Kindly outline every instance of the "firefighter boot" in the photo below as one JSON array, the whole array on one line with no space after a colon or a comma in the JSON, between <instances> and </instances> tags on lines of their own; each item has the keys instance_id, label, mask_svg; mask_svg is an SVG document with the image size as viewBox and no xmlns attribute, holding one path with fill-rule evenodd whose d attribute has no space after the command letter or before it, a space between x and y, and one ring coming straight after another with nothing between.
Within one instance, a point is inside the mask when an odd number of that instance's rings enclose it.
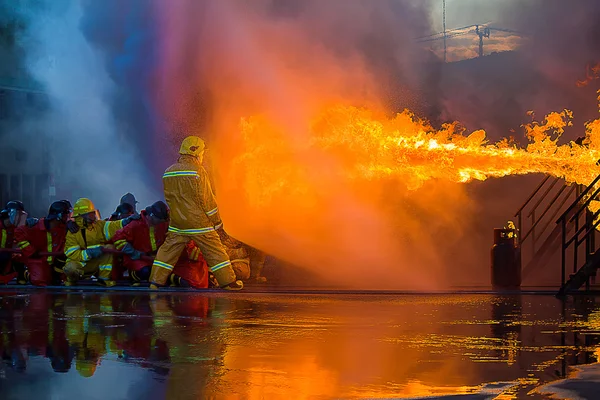
<instances>
[{"instance_id":1,"label":"firefighter boot","mask_svg":"<svg viewBox=\"0 0 600 400\"><path fill-rule=\"evenodd\" d=\"M243 289L243 283L241 280L237 280L233 282L231 282L230 284L220 287L225 290L235 291Z\"/></svg>"}]
</instances>

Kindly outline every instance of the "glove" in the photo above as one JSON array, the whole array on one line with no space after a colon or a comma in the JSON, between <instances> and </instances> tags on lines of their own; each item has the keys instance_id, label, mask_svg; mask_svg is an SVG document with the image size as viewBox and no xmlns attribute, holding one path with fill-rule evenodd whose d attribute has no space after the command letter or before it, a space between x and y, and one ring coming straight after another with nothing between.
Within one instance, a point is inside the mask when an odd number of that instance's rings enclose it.
<instances>
[{"instance_id":1,"label":"glove","mask_svg":"<svg viewBox=\"0 0 600 400\"><path fill-rule=\"evenodd\" d=\"M98 258L98 257L102 256L103 252L103 247L96 247L89 249L85 250L87 255L90 259Z\"/></svg>"},{"instance_id":2,"label":"glove","mask_svg":"<svg viewBox=\"0 0 600 400\"><path fill-rule=\"evenodd\" d=\"M68 220L66 224L68 231L74 234L78 232L80 228L79 227L75 221L71 220Z\"/></svg>"},{"instance_id":3,"label":"glove","mask_svg":"<svg viewBox=\"0 0 600 400\"><path fill-rule=\"evenodd\" d=\"M67 258L66 255L62 254L62 255L55 256L53 260L52 266L57 269L62 270L62 269L66 263Z\"/></svg>"},{"instance_id":4,"label":"glove","mask_svg":"<svg viewBox=\"0 0 600 400\"><path fill-rule=\"evenodd\" d=\"M220 238L223 245L228 248L232 249L236 249L242 247L242 243L231 237L225 232L221 223L221 228L217 229L217 232Z\"/></svg>"},{"instance_id":5,"label":"glove","mask_svg":"<svg viewBox=\"0 0 600 400\"><path fill-rule=\"evenodd\" d=\"M35 226L38 222L39 220L36 218L27 218L26 222L26 226L29 228L31 228Z\"/></svg>"},{"instance_id":6,"label":"glove","mask_svg":"<svg viewBox=\"0 0 600 400\"><path fill-rule=\"evenodd\" d=\"M220 226L216 231L220 238L222 242L228 240L229 238L229 236L225 231L222 223L220 223L215 226Z\"/></svg>"},{"instance_id":7,"label":"glove","mask_svg":"<svg viewBox=\"0 0 600 400\"><path fill-rule=\"evenodd\" d=\"M127 255L133 260L139 260L144 254L141 252L137 250L129 243L128 243L122 248L122 252Z\"/></svg>"},{"instance_id":8,"label":"glove","mask_svg":"<svg viewBox=\"0 0 600 400\"><path fill-rule=\"evenodd\" d=\"M142 219L140 214L134 214L122 220L122 226L124 227L133 221Z\"/></svg>"}]
</instances>

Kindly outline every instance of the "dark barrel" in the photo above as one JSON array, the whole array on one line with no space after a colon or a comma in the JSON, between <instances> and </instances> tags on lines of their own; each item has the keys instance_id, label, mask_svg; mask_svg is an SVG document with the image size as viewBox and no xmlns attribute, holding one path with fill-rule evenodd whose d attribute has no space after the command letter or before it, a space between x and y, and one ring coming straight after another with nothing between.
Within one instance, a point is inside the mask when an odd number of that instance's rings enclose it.
<instances>
[{"instance_id":1,"label":"dark barrel","mask_svg":"<svg viewBox=\"0 0 600 400\"><path fill-rule=\"evenodd\" d=\"M494 243L491 250L491 281L493 290L519 289L521 285L521 265L520 248L517 239L517 229L494 228Z\"/></svg>"}]
</instances>

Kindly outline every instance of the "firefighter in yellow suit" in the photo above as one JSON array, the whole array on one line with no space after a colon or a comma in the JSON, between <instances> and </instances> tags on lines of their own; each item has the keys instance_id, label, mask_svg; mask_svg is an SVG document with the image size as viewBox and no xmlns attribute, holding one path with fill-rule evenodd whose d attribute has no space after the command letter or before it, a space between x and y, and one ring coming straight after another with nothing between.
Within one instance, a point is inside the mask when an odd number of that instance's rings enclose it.
<instances>
[{"instance_id":1,"label":"firefighter in yellow suit","mask_svg":"<svg viewBox=\"0 0 600 400\"><path fill-rule=\"evenodd\" d=\"M170 210L170 223L164 243L159 249L151 270L150 287L155 289L165 284L188 241L193 240L202 253L207 262L209 269L214 275L220 287L229 290L239 290L243 288L242 281L237 280L229 258L220 239L227 237L219 213L215 197L210 184L207 173L202 164L205 146L204 142L200 137L190 136L183 140L179 153L180 157L177 162L166 170L163 176L164 196Z\"/></svg>"},{"instance_id":2,"label":"firefighter in yellow suit","mask_svg":"<svg viewBox=\"0 0 600 400\"><path fill-rule=\"evenodd\" d=\"M65 247L65 253L67 260L63 270L67 278L65 285L70 286L82 278L87 278L94 274L98 279L98 284L108 287L114 286L115 282L110 280L113 260L113 254L106 253L105 249L113 248L108 243L118 230L133 220L141 218L136 215L117 221L102 221L92 201L86 198L79 198L73 206L73 217L79 229L67 232Z\"/></svg>"}]
</instances>

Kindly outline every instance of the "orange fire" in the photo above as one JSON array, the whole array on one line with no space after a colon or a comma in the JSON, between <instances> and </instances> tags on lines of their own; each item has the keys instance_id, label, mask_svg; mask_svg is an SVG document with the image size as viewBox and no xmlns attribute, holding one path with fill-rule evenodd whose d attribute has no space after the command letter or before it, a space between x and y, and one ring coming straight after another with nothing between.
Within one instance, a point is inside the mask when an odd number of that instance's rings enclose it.
<instances>
[{"instance_id":1,"label":"orange fire","mask_svg":"<svg viewBox=\"0 0 600 400\"><path fill-rule=\"evenodd\" d=\"M311 197L316 195L315 184L323 175L334 176L349 182L394 179L403 182L409 190L417 189L430 179L459 183L496 177L541 173L565 179L568 183L589 184L600 172L600 118L587 124L586 138L581 145L573 142L561 145L556 144L566 127L571 125L572 113L567 110L551 113L541 122L533 122L524 126L529 144L522 148L507 139L488 144L485 131L478 130L466 135L457 124L445 124L439 131L407 110L391 118L365 109L338 105L327 110L306 126L307 135L301 140L288 140L285 133L261 116L242 120L241 126L247 151L236 160L244 174L244 186L250 200L257 205L267 203L280 194L293 194ZM323 161L315 171L309 163L299 163L298 159L309 159L319 158Z\"/></svg>"},{"instance_id":2,"label":"orange fire","mask_svg":"<svg viewBox=\"0 0 600 400\"><path fill-rule=\"evenodd\" d=\"M576 85L578 87L584 87L588 85L591 81L596 80L600 78L600 63L596 63L592 65L589 65L591 64L586 65L586 75L585 79L576 81Z\"/></svg>"}]
</instances>

